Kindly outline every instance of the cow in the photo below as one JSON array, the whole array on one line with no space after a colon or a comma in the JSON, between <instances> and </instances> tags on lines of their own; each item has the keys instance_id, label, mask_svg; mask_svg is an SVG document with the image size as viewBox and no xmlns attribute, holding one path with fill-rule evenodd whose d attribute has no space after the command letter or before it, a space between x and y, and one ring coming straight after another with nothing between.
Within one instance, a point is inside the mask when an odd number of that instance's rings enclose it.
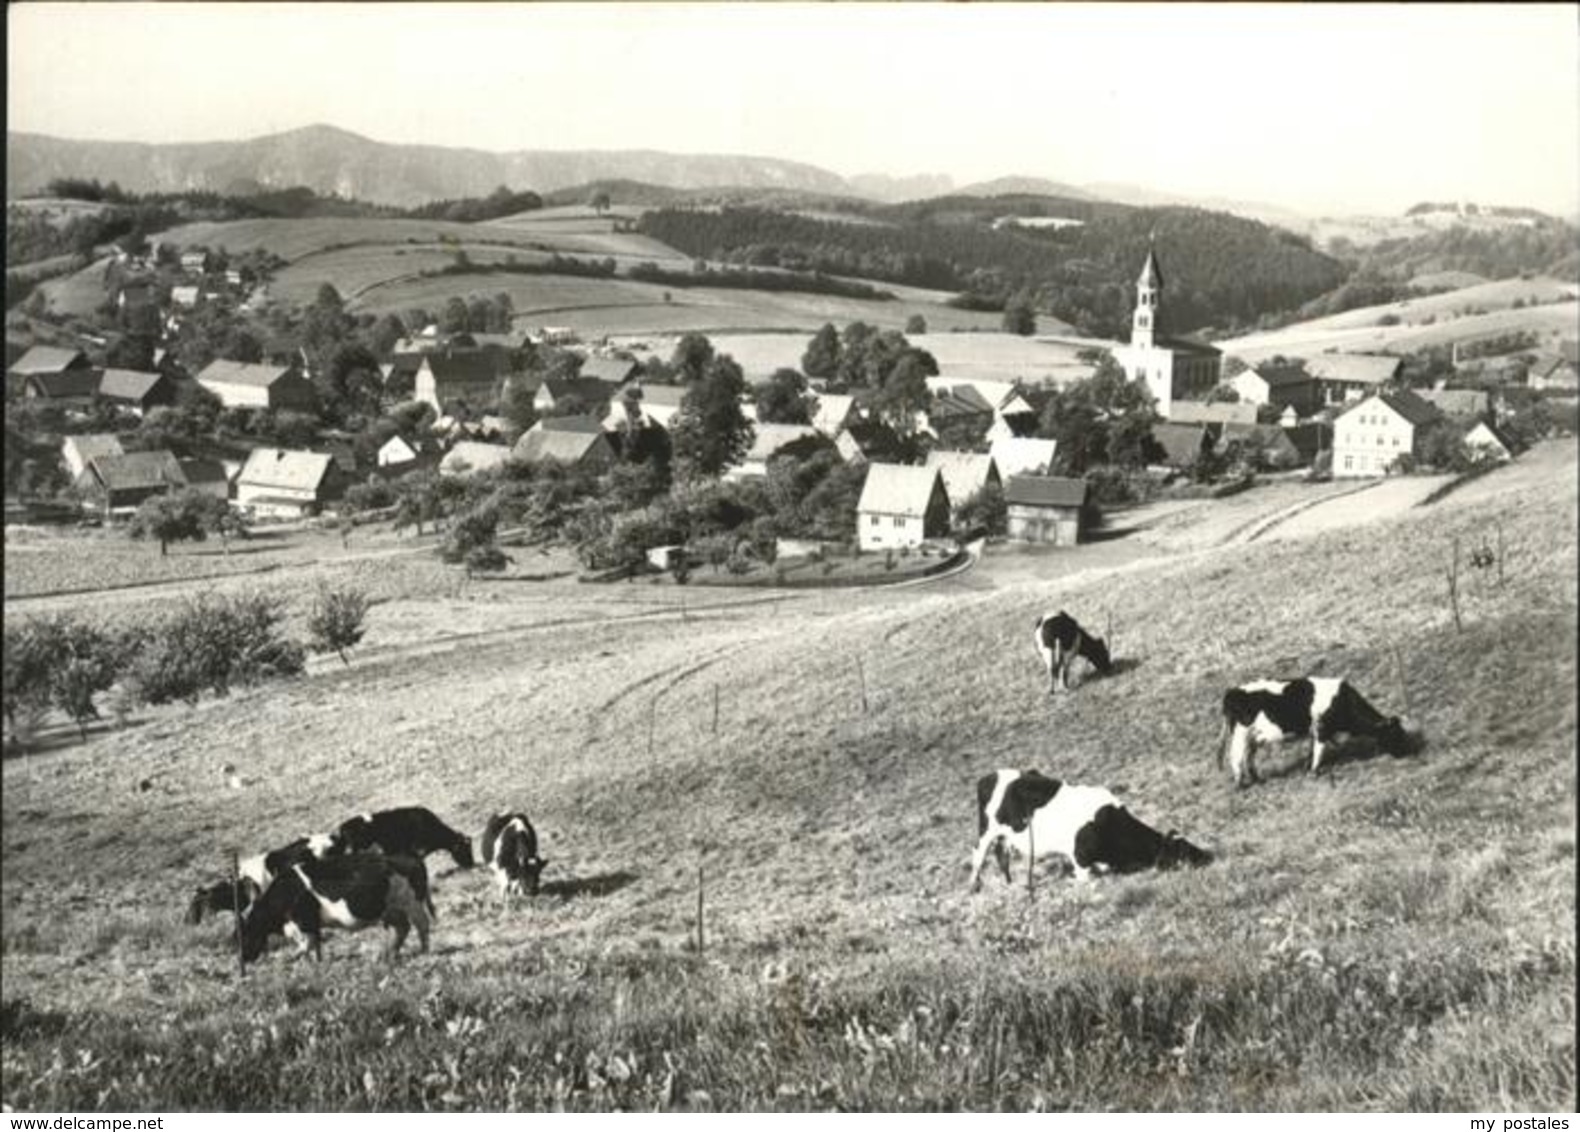
<instances>
[{"instance_id":1,"label":"cow","mask_svg":"<svg viewBox=\"0 0 1580 1132\"><path fill-rule=\"evenodd\" d=\"M187 924L199 924L206 913L244 912L282 871L292 865L306 859L317 859L345 852L344 844L334 835L314 834L297 838L279 849L241 859L238 863L238 877L234 880L225 880L197 888L189 904L186 916Z\"/></svg>"},{"instance_id":2,"label":"cow","mask_svg":"<svg viewBox=\"0 0 1580 1132\"><path fill-rule=\"evenodd\" d=\"M1383 716L1345 679L1312 677L1290 680L1260 679L1225 691L1222 702L1223 723L1217 748L1217 763L1221 769L1226 754L1236 786L1243 787L1258 780L1254 766L1255 749L1259 744L1311 737L1311 774L1319 772L1327 745L1338 734L1369 737L1387 754L1400 755L1411 751L1411 738L1399 716Z\"/></svg>"},{"instance_id":3,"label":"cow","mask_svg":"<svg viewBox=\"0 0 1580 1132\"><path fill-rule=\"evenodd\" d=\"M433 911L425 867L418 858L374 853L352 853L347 855L305 859L289 867L271 882L241 920L242 962L252 962L264 954L269 936L282 933L295 938L301 951L311 950L315 960L322 960L322 931L327 927L356 931L382 924L395 931L389 954L393 962L412 927L418 931L421 952L427 953Z\"/></svg>"},{"instance_id":4,"label":"cow","mask_svg":"<svg viewBox=\"0 0 1580 1132\"><path fill-rule=\"evenodd\" d=\"M1181 864L1197 867L1210 863L1213 854L1194 845L1172 830L1164 835L1138 820L1106 788L1067 784L1033 770L1002 769L982 777L977 784L979 838L972 862L971 891L980 889L980 874L989 851L993 851L1007 883L1010 879L1009 848L1030 858L1031 853L1063 855L1072 862L1077 880L1088 880L1095 869L1118 873L1171 868ZM1036 862L1028 859L1028 871Z\"/></svg>"},{"instance_id":5,"label":"cow","mask_svg":"<svg viewBox=\"0 0 1580 1132\"><path fill-rule=\"evenodd\" d=\"M1072 617L1061 610L1053 614L1045 614L1037 619L1035 631L1035 644L1047 667L1050 681L1050 694L1069 690L1069 667L1077 656L1085 658L1101 673L1106 675L1112 671L1113 665L1105 642L1084 630Z\"/></svg>"},{"instance_id":6,"label":"cow","mask_svg":"<svg viewBox=\"0 0 1580 1132\"><path fill-rule=\"evenodd\" d=\"M421 807L402 807L357 816L341 823L336 835L351 852L376 851L422 858L435 851L446 850L459 868L471 868L475 864L471 839L449 827L428 809Z\"/></svg>"},{"instance_id":7,"label":"cow","mask_svg":"<svg viewBox=\"0 0 1580 1132\"><path fill-rule=\"evenodd\" d=\"M483 861L493 873L502 898L514 893L538 894L539 874L548 862L539 857L536 833L530 821L523 812L493 815L487 823L481 839Z\"/></svg>"}]
</instances>

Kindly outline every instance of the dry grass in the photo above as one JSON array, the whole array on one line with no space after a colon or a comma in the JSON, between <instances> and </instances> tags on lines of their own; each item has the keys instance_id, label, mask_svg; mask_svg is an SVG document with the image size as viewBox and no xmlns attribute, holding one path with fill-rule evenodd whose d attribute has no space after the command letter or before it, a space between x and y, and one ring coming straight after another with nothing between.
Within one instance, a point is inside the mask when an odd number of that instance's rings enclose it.
<instances>
[{"instance_id":1,"label":"dry grass","mask_svg":"<svg viewBox=\"0 0 1580 1132\"><path fill-rule=\"evenodd\" d=\"M790 595L773 609L744 599L677 609L675 587L503 587L499 601L402 599L374 609L367 658L320 668L307 680L151 718L142 726L4 770L5 1101L18 1107L448 1107L1556 1109L1574 1105L1575 494L1573 446L1541 490L1494 494L1502 472L1378 532L1351 529L1140 561L1119 572L1076 574L1058 557L934 590ZM436 870L437 952L387 973L367 936L331 939L322 971L275 955L237 985L221 926L175 927L189 887L218 870L226 846L266 846L368 807L418 801L468 829L503 805L530 811L551 862L539 900L502 913L482 876ZM1220 854L1208 870L1072 884L1045 872L1035 900L992 879L974 899L965 890L975 776L995 766L1027 766L1115 789L1144 820L1177 828ZM1217 698L1229 682L1290 669L1349 675L1385 711L1401 707L1389 646L1397 642L1428 745L1420 758L1373 759L1353 744L1325 782L1300 774L1301 749L1268 759L1264 786L1236 793L1212 763ZM1050 702L1028 638L1033 617L1055 606L1115 611L1124 673ZM1454 632L1433 554L1501 516L1514 572L1465 594L1465 632ZM698 857L708 867L708 953L699 959L689 940ZM235 762L252 784L226 791L216 766ZM854 677L859 657L870 697L863 714Z\"/></svg>"}]
</instances>

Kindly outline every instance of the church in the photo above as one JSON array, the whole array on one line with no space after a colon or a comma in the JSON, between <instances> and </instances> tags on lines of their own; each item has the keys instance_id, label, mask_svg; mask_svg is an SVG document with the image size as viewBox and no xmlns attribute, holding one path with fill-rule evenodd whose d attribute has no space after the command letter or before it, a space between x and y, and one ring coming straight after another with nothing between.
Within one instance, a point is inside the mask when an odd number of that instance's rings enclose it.
<instances>
[{"instance_id":1,"label":"church","mask_svg":"<svg viewBox=\"0 0 1580 1132\"><path fill-rule=\"evenodd\" d=\"M1162 298L1164 283L1154 248L1150 247L1137 284L1137 297L1130 343L1115 350L1114 355L1129 379L1145 381L1156 402L1156 408L1161 417L1168 418L1174 401L1204 396L1220 383L1222 355L1220 350L1192 339L1166 336L1160 333Z\"/></svg>"}]
</instances>

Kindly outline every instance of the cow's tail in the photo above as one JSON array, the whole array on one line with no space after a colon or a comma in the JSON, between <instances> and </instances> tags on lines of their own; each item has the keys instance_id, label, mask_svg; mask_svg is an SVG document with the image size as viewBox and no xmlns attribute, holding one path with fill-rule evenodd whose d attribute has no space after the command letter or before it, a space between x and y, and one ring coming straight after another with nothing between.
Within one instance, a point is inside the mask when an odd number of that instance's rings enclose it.
<instances>
[{"instance_id":1,"label":"cow's tail","mask_svg":"<svg viewBox=\"0 0 1580 1132\"><path fill-rule=\"evenodd\" d=\"M1227 747L1232 731L1232 724L1228 716L1223 715L1215 747L1215 759L1216 767L1220 770L1224 767Z\"/></svg>"}]
</instances>

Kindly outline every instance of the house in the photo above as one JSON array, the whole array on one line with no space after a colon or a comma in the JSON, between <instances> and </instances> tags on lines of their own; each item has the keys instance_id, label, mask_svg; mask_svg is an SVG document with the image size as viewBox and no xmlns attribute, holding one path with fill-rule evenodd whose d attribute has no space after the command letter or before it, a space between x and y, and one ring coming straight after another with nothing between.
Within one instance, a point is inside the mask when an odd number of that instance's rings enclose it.
<instances>
[{"instance_id":1,"label":"house","mask_svg":"<svg viewBox=\"0 0 1580 1132\"><path fill-rule=\"evenodd\" d=\"M1216 348L1192 338L1162 334L1164 283L1154 249L1150 248L1137 283L1137 296L1130 342L1114 350L1114 356L1129 380L1145 382L1156 403L1157 411L1165 418L1170 417L1173 401L1204 393L1219 385L1222 366L1222 352Z\"/></svg>"},{"instance_id":2,"label":"house","mask_svg":"<svg viewBox=\"0 0 1580 1132\"><path fill-rule=\"evenodd\" d=\"M854 464L868 462L895 463L901 458L903 444L900 437L888 423L876 420L852 419L835 439L835 448L846 463Z\"/></svg>"},{"instance_id":3,"label":"house","mask_svg":"<svg viewBox=\"0 0 1580 1132\"><path fill-rule=\"evenodd\" d=\"M1291 426L1280 426L1299 456L1298 466L1308 466L1314 462L1318 453L1327 449L1332 427L1322 423L1313 422Z\"/></svg>"},{"instance_id":4,"label":"house","mask_svg":"<svg viewBox=\"0 0 1580 1132\"><path fill-rule=\"evenodd\" d=\"M415 351L397 351L392 354L390 361L379 365L383 388L392 396L404 396L415 392L416 376L424 357L423 353Z\"/></svg>"},{"instance_id":5,"label":"house","mask_svg":"<svg viewBox=\"0 0 1580 1132\"><path fill-rule=\"evenodd\" d=\"M678 413L687 389L682 386L630 383L612 401L608 412L603 419L603 427L609 430L622 429L630 422L639 427L643 425L655 425L667 430Z\"/></svg>"},{"instance_id":6,"label":"house","mask_svg":"<svg viewBox=\"0 0 1580 1132\"><path fill-rule=\"evenodd\" d=\"M1466 449L1479 456L1492 458L1502 462L1508 462L1518 454L1519 448L1512 438L1487 420L1479 420L1466 433L1463 440Z\"/></svg>"},{"instance_id":7,"label":"house","mask_svg":"<svg viewBox=\"0 0 1580 1132\"><path fill-rule=\"evenodd\" d=\"M180 285L171 288L171 300L174 305L185 308L195 308L200 298L199 287L190 285Z\"/></svg>"},{"instance_id":8,"label":"house","mask_svg":"<svg viewBox=\"0 0 1580 1132\"><path fill-rule=\"evenodd\" d=\"M1004 490L1007 512L1007 534L1011 540L1051 545L1074 545L1080 542L1084 531L1084 516L1088 486L1083 479L1043 476L1017 475L1007 479Z\"/></svg>"},{"instance_id":9,"label":"house","mask_svg":"<svg viewBox=\"0 0 1580 1132\"><path fill-rule=\"evenodd\" d=\"M43 375L51 375L74 371L89 371L93 368L86 355L80 349L42 345L35 345L27 350L9 366L8 372L19 378Z\"/></svg>"},{"instance_id":10,"label":"house","mask_svg":"<svg viewBox=\"0 0 1580 1132\"><path fill-rule=\"evenodd\" d=\"M81 475L91 460L100 457L125 455L124 449L118 437L111 434L83 434L64 438L62 445L62 459L73 481Z\"/></svg>"},{"instance_id":11,"label":"house","mask_svg":"<svg viewBox=\"0 0 1580 1132\"><path fill-rule=\"evenodd\" d=\"M1422 400L1434 406L1447 417L1467 422L1487 418L1491 410L1490 396L1485 390L1471 389L1433 389L1415 391Z\"/></svg>"},{"instance_id":12,"label":"house","mask_svg":"<svg viewBox=\"0 0 1580 1132\"><path fill-rule=\"evenodd\" d=\"M612 388L617 388L639 377L643 372L640 364L629 358L621 358L602 356L590 356L584 359L579 372L581 378L597 379Z\"/></svg>"},{"instance_id":13,"label":"house","mask_svg":"<svg viewBox=\"0 0 1580 1132\"><path fill-rule=\"evenodd\" d=\"M103 371L98 390L99 396L139 415L156 406L174 404L176 395L175 382L163 372L149 372L112 368Z\"/></svg>"},{"instance_id":14,"label":"house","mask_svg":"<svg viewBox=\"0 0 1580 1132\"><path fill-rule=\"evenodd\" d=\"M382 468L413 463L418 459L417 450L400 435L390 437L378 450L375 459L376 466Z\"/></svg>"},{"instance_id":15,"label":"house","mask_svg":"<svg viewBox=\"0 0 1580 1132\"><path fill-rule=\"evenodd\" d=\"M495 406L500 397L501 373L497 357L489 351L447 349L424 354L415 374L413 399L433 406L437 413L445 414L458 403L475 412Z\"/></svg>"},{"instance_id":16,"label":"house","mask_svg":"<svg viewBox=\"0 0 1580 1132\"><path fill-rule=\"evenodd\" d=\"M1168 421L1185 424L1207 424L1253 426L1257 423L1257 406L1249 402L1213 402L1177 401L1172 404Z\"/></svg>"},{"instance_id":17,"label":"house","mask_svg":"<svg viewBox=\"0 0 1580 1132\"><path fill-rule=\"evenodd\" d=\"M1000 475L1005 478L1021 475L1047 475L1052 469L1056 447L1055 440L1029 437L1009 437L994 440L989 451Z\"/></svg>"},{"instance_id":18,"label":"house","mask_svg":"<svg viewBox=\"0 0 1580 1132\"><path fill-rule=\"evenodd\" d=\"M532 404L535 410L541 414L563 406L568 398L580 406L582 412L603 416L610 401L614 399L619 387L595 377L579 377L570 379L547 379L538 381Z\"/></svg>"},{"instance_id":19,"label":"house","mask_svg":"<svg viewBox=\"0 0 1580 1132\"><path fill-rule=\"evenodd\" d=\"M1537 390L1574 390L1580 387L1580 351L1575 338L1561 341L1559 353L1556 357L1542 363L1530 371L1528 381L1531 388Z\"/></svg>"},{"instance_id":20,"label":"house","mask_svg":"<svg viewBox=\"0 0 1580 1132\"><path fill-rule=\"evenodd\" d=\"M197 375L197 381L203 387L216 395L227 408L243 407L312 412L316 406L316 390L294 365L258 364L219 359L212 362Z\"/></svg>"},{"instance_id":21,"label":"house","mask_svg":"<svg viewBox=\"0 0 1580 1132\"><path fill-rule=\"evenodd\" d=\"M1254 406L1266 404L1294 412L1299 417L1311 416L1321 407L1321 391L1317 379L1307 372L1303 364L1264 362L1235 376L1227 382L1239 395L1242 401Z\"/></svg>"},{"instance_id":22,"label":"house","mask_svg":"<svg viewBox=\"0 0 1580 1132\"><path fill-rule=\"evenodd\" d=\"M980 493L989 485L1001 486L1000 476L992 456L986 454L934 449L927 454L926 466L940 470L949 499L956 508Z\"/></svg>"},{"instance_id":23,"label":"house","mask_svg":"<svg viewBox=\"0 0 1580 1132\"><path fill-rule=\"evenodd\" d=\"M76 488L86 501L103 512L106 518L132 514L148 498L179 490L187 485L178 461L170 451L160 450L93 457L75 481Z\"/></svg>"},{"instance_id":24,"label":"house","mask_svg":"<svg viewBox=\"0 0 1580 1132\"><path fill-rule=\"evenodd\" d=\"M177 460L187 486L221 500L229 500L231 493L231 477L223 462L212 459L193 458Z\"/></svg>"},{"instance_id":25,"label":"house","mask_svg":"<svg viewBox=\"0 0 1580 1132\"><path fill-rule=\"evenodd\" d=\"M208 260L208 252L201 250L190 250L182 253L180 257L180 265L183 271L199 273L206 271Z\"/></svg>"},{"instance_id":26,"label":"house","mask_svg":"<svg viewBox=\"0 0 1580 1132\"><path fill-rule=\"evenodd\" d=\"M1439 410L1410 391L1400 391L1373 394L1358 401L1334 419L1333 474L1337 479L1386 475L1402 455L1416 456L1421 427L1439 418Z\"/></svg>"},{"instance_id":27,"label":"house","mask_svg":"<svg viewBox=\"0 0 1580 1132\"><path fill-rule=\"evenodd\" d=\"M769 423L755 425L752 444L742 458L741 462L725 471L723 478L731 481L748 478L760 478L767 475L767 466L770 458L792 444L814 438L822 438L822 434L811 425L800 425Z\"/></svg>"},{"instance_id":28,"label":"house","mask_svg":"<svg viewBox=\"0 0 1580 1132\"><path fill-rule=\"evenodd\" d=\"M98 388L99 374L82 351L74 348L37 345L26 350L7 370L7 395L17 395L64 405L88 405Z\"/></svg>"},{"instance_id":29,"label":"house","mask_svg":"<svg viewBox=\"0 0 1580 1132\"><path fill-rule=\"evenodd\" d=\"M1401 358L1388 356L1340 353L1324 353L1305 360L1305 370L1318 382L1319 400L1323 405L1337 406L1369 396L1397 379L1403 363Z\"/></svg>"},{"instance_id":30,"label":"house","mask_svg":"<svg viewBox=\"0 0 1580 1132\"><path fill-rule=\"evenodd\" d=\"M868 469L857 509L858 545L861 550L887 549L920 545L924 540L947 536L950 519L950 501L939 469L872 462Z\"/></svg>"},{"instance_id":31,"label":"house","mask_svg":"<svg viewBox=\"0 0 1580 1132\"><path fill-rule=\"evenodd\" d=\"M500 466L513 456L512 446L463 440L455 443L439 464L439 474L445 476L463 476L492 470Z\"/></svg>"},{"instance_id":32,"label":"house","mask_svg":"<svg viewBox=\"0 0 1580 1132\"><path fill-rule=\"evenodd\" d=\"M74 370L57 373L35 374L25 377L21 383L21 395L26 399L44 402L64 408L85 408L91 405L98 393L102 372L96 369Z\"/></svg>"},{"instance_id":33,"label":"house","mask_svg":"<svg viewBox=\"0 0 1580 1132\"><path fill-rule=\"evenodd\" d=\"M933 399L927 411L927 430L937 437L946 429L957 428L985 434L994 421L994 407L973 385L963 384L958 386L941 388L933 391Z\"/></svg>"},{"instance_id":34,"label":"house","mask_svg":"<svg viewBox=\"0 0 1580 1132\"><path fill-rule=\"evenodd\" d=\"M236 479L236 503L260 516L278 518L299 518L318 513L325 504L339 497L346 485L332 454L271 448L257 448L251 452Z\"/></svg>"},{"instance_id":35,"label":"house","mask_svg":"<svg viewBox=\"0 0 1580 1132\"><path fill-rule=\"evenodd\" d=\"M855 399L853 395L843 394L817 393L816 398L817 404L811 420L812 426L825 436L835 439L851 421L855 412Z\"/></svg>"},{"instance_id":36,"label":"house","mask_svg":"<svg viewBox=\"0 0 1580 1132\"><path fill-rule=\"evenodd\" d=\"M1225 424L1217 426L1219 430L1215 450L1219 455L1230 456L1236 449L1254 468L1284 470L1310 464L1310 459L1303 456L1287 430L1276 425L1258 425Z\"/></svg>"},{"instance_id":37,"label":"house","mask_svg":"<svg viewBox=\"0 0 1580 1132\"><path fill-rule=\"evenodd\" d=\"M1217 430L1205 424L1186 424L1167 421L1153 425L1151 432L1152 438L1160 452L1161 462L1174 469L1185 469L1194 466L1205 453L1211 452L1216 442Z\"/></svg>"},{"instance_id":38,"label":"house","mask_svg":"<svg viewBox=\"0 0 1580 1132\"><path fill-rule=\"evenodd\" d=\"M554 462L597 473L605 471L616 462L617 454L596 421L592 431L554 427L534 427L519 438L513 449L514 457L523 463L536 465L546 462ZM539 422L546 426L551 422Z\"/></svg>"}]
</instances>

